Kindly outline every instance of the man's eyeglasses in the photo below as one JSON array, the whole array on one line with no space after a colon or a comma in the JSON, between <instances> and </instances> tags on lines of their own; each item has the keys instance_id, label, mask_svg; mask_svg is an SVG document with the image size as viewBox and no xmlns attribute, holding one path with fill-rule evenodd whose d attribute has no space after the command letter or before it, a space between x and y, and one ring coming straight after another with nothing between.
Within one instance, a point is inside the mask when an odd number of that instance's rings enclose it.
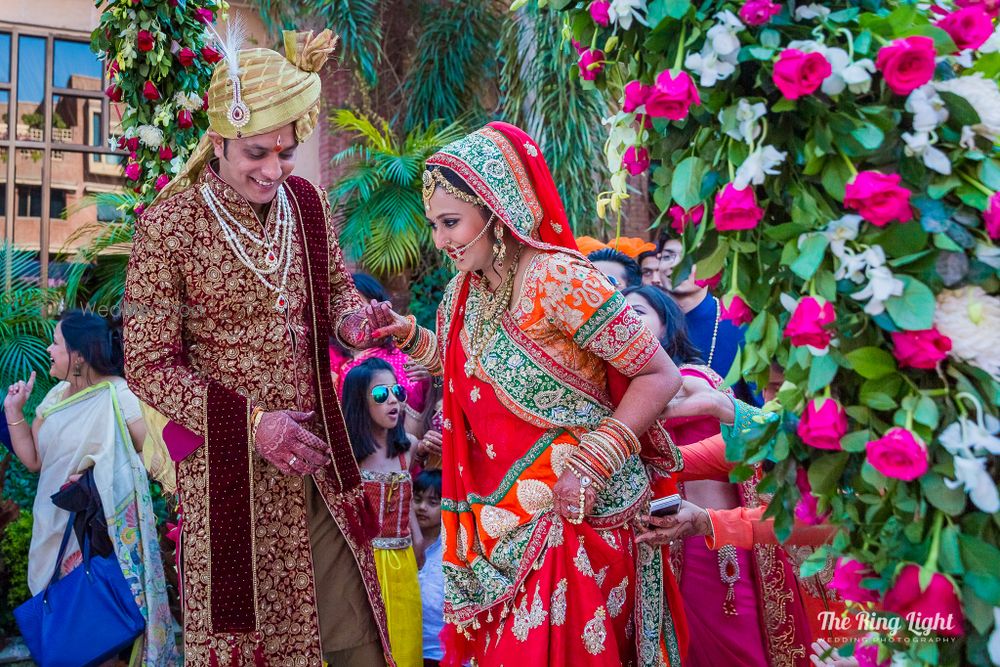
<instances>
[{"instance_id":1,"label":"man's eyeglasses","mask_svg":"<svg viewBox=\"0 0 1000 667\"><path fill-rule=\"evenodd\" d=\"M372 388L371 393L373 399L377 404L381 404L388 400L390 391L397 400L401 402L405 402L407 398L406 390L401 384L396 384L391 386L383 385L377 385Z\"/></svg>"},{"instance_id":2,"label":"man's eyeglasses","mask_svg":"<svg viewBox=\"0 0 1000 667\"><path fill-rule=\"evenodd\" d=\"M665 250L660 253L660 260L667 262L673 262L678 259L679 255L676 251Z\"/></svg>"}]
</instances>

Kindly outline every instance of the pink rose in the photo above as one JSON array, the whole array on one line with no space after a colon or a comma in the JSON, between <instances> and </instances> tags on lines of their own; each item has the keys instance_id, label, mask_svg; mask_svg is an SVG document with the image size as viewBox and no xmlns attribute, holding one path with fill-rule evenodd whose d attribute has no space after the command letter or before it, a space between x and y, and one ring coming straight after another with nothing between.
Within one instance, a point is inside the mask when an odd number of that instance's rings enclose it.
<instances>
[{"instance_id":1,"label":"pink rose","mask_svg":"<svg viewBox=\"0 0 1000 667\"><path fill-rule=\"evenodd\" d=\"M647 113L653 117L663 117L673 120L682 120L687 116L692 105L700 105L701 101L697 88L691 78L686 72L682 71L675 77L668 70L664 70L657 77L655 85L650 92L646 102Z\"/></svg>"},{"instance_id":2,"label":"pink rose","mask_svg":"<svg viewBox=\"0 0 1000 667\"><path fill-rule=\"evenodd\" d=\"M622 161L622 166L626 168L630 174L637 175L645 171L650 165L650 157L647 149L643 147L636 148L635 146L630 146L625 152Z\"/></svg>"},{"instance_id":3,"label":"pink rose","mask_svg":"<svg viewBox=\"0 0 1000 667\"><path fill-rule=\"evenodd\" d=\"M983 215L985 229L990 238L995 240L1000 239L1000 192L996 192L991 196L986 210Z\"/></svg>"},{"instance_id":4,"label":"pink rose","mask_svg":"<svg viewBox=\"0 0 1000 667\"><path fill-rule=\"evenodd\" d=\"M115 85L109 85L105 90L105 94L111 101L116 102L122 102L122 90Z\"/></svg>"},{"instance_id":5,"label":"pink rose","mask_svg":"<svg viewBox=\"0 0 1000 667\"><path fill-rule=\"evenodd\" d=\"M826 586L837 592L842 599L860 603L877 602L879 598L878 594L872 589L862 587L861 583L867 578L871 578L876 575L868 566L858 561L848 558L842 557L837 559L832 578Z\"/></svg>"},{"instance_id":6,"label":"pink rose","mask_svg":"<svg viewBox=\"0 0 1000 667\"><path fill-rule=\"evenodd\" d=\"M187 129L193 127L193 118L191 112L187 110L180 110L177 115L177 124L180 129Z\"/></svg>"},{"instance_id":7,"label":"pink rose","mask_svg":"<svg viewBox=\"0 0 1000 667\"><path fill-rule=\"evenodd\" d=\"M904 222L911 220L913 216L910 204L911 192L906 188L900 186L901 178L898 174L885 174L875 171L864 171L859 173L846 185L844 201L845 207L855 210L866 220L879 227L883 227L893 220Z\"/></svg>"},{"instance_id":8,"label":"pink rose","mask_svg":"<svg viewBox=\"0 0 1000 667\"><path fill-rule=\"evenodd\" d=\"M780 55L774 66L773 80L775 84L785 97L791 100L814 93L826 78L831 75L832 71L831 65L822 54L815 52L807 54L796 49L785 49Z\"/></svg>"},{"instance_id":9,"label":"pink rose","mask_svg":"<svg viewBox=\"0 0 1000 667\"><path fill-rule=\"evenodd\" d=\"M829 511L822 515L818 514L818 498L812 494L807 472L805 468L799 467L796 472L796 485L800 492L801 496L795 507L794 514L796 519L801 523L808 525L819 525L825 522L830 515Z\"/></svg>"},{"instance_id":10,"label":"pink rose","mask_svg":"<svg viewBox=\"0 0 1000 667\"><path fill-rule=\"evenodd\" d=\"M603 51L595 49L586 49L580 53L578 64L581 79L589 81L595 80L604 67L603 60L605 56Z\"/></svg>"},{"instance_id":11,"label":"pink rose","mask_svg":"<svg viewBox=\"0 0 1000 667\"><path fill-rule=\"evenodd\" d=\"M185 47L178 50L177 57L182 66L186 68L192 65L197 56L193 50L187 47Z\"/></svg>"},{"instance_id":12,"label":"pink rose","mask_svg":"<svg viewBox=\"0 0 1000 667\"><path fill-rule=\"evenodd\" d=\"M169 146L163 145L159 150L158 154L160 159L164 161L168 161L173 158L173 154L171 149Z\"/></svg>"},{"instance_id":13,"label":"pink rose","mask_svg":"<svg viewBox=\"0 0 1000 667\"><path fill-rule=\"evenodd\" d=\"M892 332L893 353L901 367L905 367L921 369L933 369L945 358L952 347L952 340L934 328L928 330L912 331L902 331Z\"/></svg>"},{"instance_id":14,"label":"pink rose","mask_svg":"<svg viewBox=\"0 0 1000 667\"><path fill-rule=\"evenodd\" d=\"M162 174L158 176L155 182L154 187L157 192L161 191L170 181L170 177L166 174Z\"/></svg>"},{"instance_id":15,"label":"pink rose","mask_svg":"<svg viewBox=\"0 0 1000 667\"><path fill-rule=\"evenodd\" d=\"M856 644L854 655L859 667L890 667L891 663L891 657L880 662L878 659L879 647L877 642L871 643L860 643Z\"/></svg>"},{"instance_id":16,"label":"pink rose","mask_svg":"<svg viewBox=\"0 0 1000 667\"><path fill-rule=\"evenodd\" d=\"M991 17L996 18L1000 12L1000 0L955 0L955 5L959 7L982 7Z\"/></svg>"},{"instance_id":17,"label":"pink rose","mask_svg":"<svg viewBox=\"0 0 1000 667\"><path fill-rule=\"evenodd\" d=\"M906 481L912 481L925 473L929 465L926 445L909 430L894 426L881 438L868 442L866 448L868 460L874 468L885 476Z\"/></svg>"},{"instance_id":18,"label":"pink rose","mask_svg":"<svg viewBox=\"0 0 1000 667\"><path fill-rule=\"evenodd\" d=\"M213 64L221 61L223 57L220 52L210 46L205 46L200 51L203 58L209 63Z\"/></svg>"},{"instance_id":19,"label":"pink rose","mask_svg":"<svg viewBox=\"0 0 1000 667\"><path fill-rule=\"evenodd\" d=\"M610 22L609 11L611 3L605 0L594 0L589 7L589 11L592 19L598 26L607 27Z\"/></svg>"},{"instance_id":20,"label":"pink rose","mask_svg":"<svg viewBox=\"0 0 1000 667\"><path fill-rule=\"evenodd\" d=\"M134 211L134 212L136 216L137 217L141 216L145 209L145 205L141 203L135 206Z\"/></svg>"},{"instance_id":21,"label":"pink rose","mask_svg":"<svg viewBox=\"0 0 1000 667\"><path fill-rule=\"evenodd\" d=\"M139 30L137 36L137 46L139 51L143 52L147 52L153 49L155 44L155 40L151 32L147 30Z\"/></svg>"},{"instance_id":22,"label":"pink rose","mask_svg":"<svg viewBox=\"0 0 1000 667\"><path fill-rule=\"evenodd\" d=\"M801 347L807 345L817 349L824 350L829 344L833 335L826 327L835 321L836 316L833 304L826 301L821 301L814 297L803 297L798 303L783 333L784 337L789 338L792 345Z\"/></svg>"},{"instance_id":23,"label":"pink rose","mask_svg":"<svg viewBox=\"0 0 1000 667\"><path fill-rule=\"evenodd\" d=\"M846 435L848 426L846 413L841 405L835 400L831 398L820 398L809 401L797 427L797 434L804 443L814 448L837 451L841 449L840 441Z\"/></svg>"},{"instance_id":24,"label":"pink rose","mask_svg":"<svg viewBox=\"0 0 1000 667\"><path fill-rule=\"evenodd\" d=\"M197 19L207 24L213 23L215 19L214 14L211 10L205 9L196 9L194 13Z\"/></svg>"},{"instance_id":25,"label":"pink rose","mask_svg":"<svg viewBox=\"0 0 1000 667\"><path fill-rule=\"evenodd\" d=\"M912 36L895 40L879 50L876 60L876 66L882 73L890 90L899 95L906 95L932 79L936 65L936 52L932 38L921 36Z\"/></svg>"},{"instance_id":26,"label":"pink rose","mask_svg":"<svg viewBox=\"0 0 1000 667\"><path fill-rule=\"evenodd\" d=\"M768 0L749 0L739 9L739 16L747 25L758 26L763 25L769 22L772 17L781 13L781 6Z\"/></svg>"},{"instance_id":27,"label":"pink rose","mask_svg":"<svg viewBox=\"0 0 1000 667\"><path fill-rule=\"evenodd\" d=\"M754 319L754 314L744 299L736 293L723 297L720 302L720 318L731 321L735 326L741 326L749 323Z\"/></svg>"},{"instance_id":28,"label":"pink rose","mask_svg":"<svg viewBox=\"0 0 1000 667\"><path fill-rule=\"evenodd\" d=\"M125 168L125 176L130 180L134 181L138 181L141 176L141 167L138 163L130 162Z\"/></svg>"},{"instance_id":29,"label":"pink rose","mask_svg":"<svg viewBox=\"0 0 1000 667\"><path fill-rule=\"evenodd\" d=\"M707 287L710 292L718 286L721 281L723 272L719 271L714 275L705 279L700 279L696 278L694 282L699 287Z\"/></svg>"},{"instance_id":30,"label":"pink rose","mask_svg":"<svg viewBox=\"0 0 1000 667\"><path fill-rule=\"evenodd\" d=\"M946 31L951 37L959 51L967 49L977 49L985 43L993 33L994 29L991 17L982 6L970 6L952 12L939 21L936 25Z\"/></svg>"},{"instance_id":31,"label":"pink rose","mask_svg":"<svg viewBox=\"0 0 1000 667\"><path fill-rule=\"evenodd\" d=\"M160 99L160 94L155 84L151 81L146 81L143 90L143 97L148 100L153 101Z\"/></svg>"},{"instance_id":32,"label":"pink rose","mask_svg":"<svg viewBox=\"0 0 1000 667\"><path fill-rule=\"evenodd\" d=\"M699 204L691 209L686 211L679 205L674 205L669 209L668 214L672 220L670 227L679 234L683 234L689 224L695 226L699 225L703 219L705 210L704 204Z\"/></svg>"},{"instance_id":33,"label":"pink rose","mask_svg":"<svg viewBox=\"0 0 1000 667\"><path fill-rule=\"evenodd\" d=\"M904 566L900 571L891 589L886 593L883 603L884 608L905 618L908 614L913 614L917 617L935 619L943 628L936 630L937 634L945 636L962 636L964 632L964 617L961 603L951 580L941 573L934 573L928 586L923 590L920 584L920 566L911 563Z\"/></svg>"},{"instance_id":34,"label":"pink rose","mask_svg":"<svg viewBox=\"0 0 1000 667\"><path fill-rule=\"evenodd\" d=\"M633 112L640 106L646 103L649 96L652 91L653 87L648 85L643 84L637 80L633 80L626 85L624 91L624 98L623 111L629 113Z\"/></svg>"},{"instance_id":35,"label":"pink rose","mask_svg":"<svg viewBox=\"0 0 1000 667\"><path fill-rule=\"evenodd\" d=\"M752 229L758 225L763 216L764 211L758 206L754 190L751 186L739 191L730 182L715 198L714 214L716 227L718 231L728 231Z\"/></svg>"}]
</instances>

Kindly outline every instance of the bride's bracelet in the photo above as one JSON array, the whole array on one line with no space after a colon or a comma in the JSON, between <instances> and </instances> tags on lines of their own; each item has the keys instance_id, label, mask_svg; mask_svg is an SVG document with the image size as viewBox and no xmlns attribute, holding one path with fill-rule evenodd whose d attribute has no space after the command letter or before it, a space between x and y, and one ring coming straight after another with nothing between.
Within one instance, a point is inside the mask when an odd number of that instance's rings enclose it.
<instances>
[{"instance_id":1,"label":"bride's bracelet","mask_svg":"<svg viewBox=\"0 0 1000 667\"><path fill-rule=\"evenodd\" d=\"M405 317L410 323L410 328L406 336L402 337L394 334L394 339L397 346L398 347L405 352L407 352L406 348L412 344L413 340L416 336L419 328L414 315L410 314Z\"/></svg>"}]
</instances>

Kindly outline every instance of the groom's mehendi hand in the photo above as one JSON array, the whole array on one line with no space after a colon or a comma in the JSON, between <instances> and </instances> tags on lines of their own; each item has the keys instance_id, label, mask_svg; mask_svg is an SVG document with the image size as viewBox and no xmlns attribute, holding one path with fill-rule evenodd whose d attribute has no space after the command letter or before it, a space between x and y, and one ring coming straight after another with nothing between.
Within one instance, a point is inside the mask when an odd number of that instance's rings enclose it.
<instances>
[{"instance_id":1,"label":"groom's mehendi hand","mask_svg":"<svg viewBox=\"0 0 1000 667\"><path fill-rule=\"evenodd\" d=\"M312 420L316 416L314 412L276 411L264 413L261 417L255 433L255 447L260 455L286 475L303 475L312 474L329 462L330 458L327 445L322 440L301 425Z\"/></svg>"}]
</instances>

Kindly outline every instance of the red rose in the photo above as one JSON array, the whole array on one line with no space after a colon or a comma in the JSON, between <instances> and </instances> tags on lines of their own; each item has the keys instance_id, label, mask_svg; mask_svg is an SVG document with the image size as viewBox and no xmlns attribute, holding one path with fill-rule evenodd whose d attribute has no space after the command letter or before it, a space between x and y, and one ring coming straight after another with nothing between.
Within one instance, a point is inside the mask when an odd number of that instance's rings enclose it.
<instances>
[{"instance_id":1,"label":"red rose","mask_svg":"<svg viewBox=\"0 0 1000 667\"><path fill-rule=\"evenodd\" d=\"M664 70L657 77L656 82L646 101L646 109L648 114L653 117L663 117L673 120L682 120L686 118L692 105L700 105L701 101L697 88L691 78L686 72L682 71L675 77L668 70Z\"/></svg>"},{"instance_id":2,"label":"red rose","mask_svg":"<svg viewBox=\"0 0 1000 667\"><path fill-rule=\"evenodd\" d=\"M899 331L891 333L893 352L901 367L906 367L922 369L931 369L936 368L939 362L946 358L952 347L952 342L949 337L942 335L936 328L926 330L916 331Z\"/></svg>"},{"instance_id":3,"label":"red rose","mask_svg":"<svg viewBox=\"0 0 1000 667\"><path fill-rule=\"evenodd\" d=\"M139 141L138 137L132 137L126 140L126 146L130 152L135 153L139 146Z\"/></svg>"},{"instance_id":4,"label":"red rose","mask_svg":"<svg viewBox=\"0 0 1000 667\"><path fill-rule=\"evenodd\" d=\"M192 65L197 57L195 52L186 46L178 51L177 57L182 66L186 68Z\"/></svg>"},{"instance_id":5,"label":"red rose","mask_svg":"<svg viewBox=\"0 0 1000 667\"><path fill-rule=\"evenodd\" d=\"M200 51L203 58L209 63L213 64L222 60L223 56L216 50L210 46L205 46Z\"/></svg>"},{"instance_id":6,"label":"red rose","mask_svg":"<svg viewBox=\"0 0 1000 667\"><path fill-rule=\"evenodd\" d=\"M890 90L899 95L906 95L933 79L935 67L936 50L932 39L922 36L913 36L899 39L880 49L876 59L876 66L881 71Z\"/></svg>"},{"instance_id":7,"label":"red rose","mask_svg":"<svg viewBox=\"0 0 1000 667\"><path fill-rule=\"evenodd\" d=\"M589 12L593 21L599 26L606 27L609 25L610 21L609 11L611 3L606 0L594 0L589 7Z\"/></svg>"},{"instance_id":8,"label":"red rose","mask_svg":"<svg viewBox=\"0 0 1000 667\"><path fill-rule=\"evenodd\" d=\"M141 177L142 172L141 167L138 163L130 162L125 168L125 176L130 180L134 181L138 181Z\"/></svg>"},{"instance_id":9,"label":"red rose","mask_svg":"<svg viewBox=\"0 0 1000 667\"><path fill-rule=\"evenodd\" d=\"M804 443L814 448L839 451L841 447L840 441L846 435L848 426L846 413L841 405L835 400L831 398L820 398L809 401L797 427L797 434Z\"/></svg>"},{"instance_id":10,"label":"red rose","mask_svg":"<svg viewBox=\"0 0 1000 667\"><path fill-rule=\"evenodd\" d=\"M909 430L899 427L894 427L889 429L883 437L866 443L866 452L868 461L874 468L887 477L907 481L911 481L920 477L927 471L929 465L927 449L925 443Z\"/></svg>"},{"instance_id":11,"label":"red rose","mask_svg":"<svg viewBox=\"0 0 1000 667\"><path fill-rule=\"evenodd\" d=\"M187 110L180 110L177 115L177 124L180 129L185 129L193 127L193 118L191 112Z\"/></svg>"},{"instance_id":12,"label":"red rose","mask_svg":"<svg viewBox=\"0 0 1000 667\"><path fill-rule=\"evenodd\" d=\"M127 146L128 140L123 136L117 138L117 148L120 150L125 150Z\"/></svg>"},{"instance_id":13,"label":"red rose","mask_svg":"<svg viewBox=\"0 0 1000 667\"><path fill-rule=\"evenodd\" d=\"M833 304L826 301L821 301L814 297L803 297L798 303L783 333L784 337L789 338L792 345L797 346L809 346L816 349L823 350L829 345L833 335L826 327L835 321L836 316Z\"/></svg>"},{"instance_id":14,"label":"red rose","mask_svg":"<svg viewBox=\"0 0 1000 667\"><path fill-rule=\"evenodd\" d=\"M207 24L213 23L215 19L214 13L210 10L202 8L203 9L196 9L194 13L197 19Z\"/></svg>"},{"instance_id":15,"label":"red rose","mask_svg":"<svg viewBox=\"0 0 1000 667\"><path fill-rule=\"evenodd\" d=\"M209 107L209 102L208 93L207 91L203 94L202 103L203 101L201 109L204 111L207 111Z\"/></svg>"},{"instance_id":16,"label":"red rose","mask_svg":"<svg viewBox=\"0 0 1000 667\"><path fill-rule=\"evenodd\" d=\"M164 144L159 150L159 158L164 161L168 161L172 159L173 155L172 151L170 147Z\"/></svg>"},{"instance_id":17,"label":"red rose","mask_svg":"<svg viewBox=\"0 0 1000 667\"><path fill-rule=\"evenodd\" d=\"M962 636L964 619L961 603L951 580L943 574L936 572L932 574L929 585L924 589L920 584L920 566L910 563L901 569L891 589L886 593L883 603L884 608L905 618L912 613L917 618L932 619L943 627L936 630L937 634L945 636Z\"/></svg>"},{"instance_id":18,"label":"red rose","mask_svg":"<svg viewBox=\"0 0 1000 667\"><path fill-rule=\"evenodd\" d=\"M116 102L122 102L122 91L116 85L112 84L105 89L105 94L111 101Z\"/></svg>"},{"instance_id":19,"label":"red rose","mask_svg":"<svg viewBox=\"0 0 1000 667\"><path fill-rule=\"evenodd\" d=\"M154 83L150 81L146 81L143 90L143 97L148 100L153 101L160 99L160 94L157 88Z\"/></svg>"},{"instance_id":20,"label":"red rose","mask_svg":"<svg viewBox=\"0 0 1000 667\"><path fill-rule=\"evenodd\" d=\"M951 37L959 51L967 49L977 49L985 43L993 33L994 29L991 17L982 6L970 6L952 12L939 21L936 25L946 31Z\"/></svg>"},{"instance_id":21,"label":"red rose","mask_svg":"<svg viewBox=\"0 0 1000 667\"><path fill-rule=\"evenodd\" d=\"M878 595L874 590L862 587L861 583L867 578L873 578L876 574L866 565L853 559L841 557L836 562L832 578L826 586L837 592L842 599L860 603L873 602L878 602Z\"/></svg>"},{"instance_id":22,"label":"red rose","mask_svg":"<svg viewBox=\"0 0 1000 667\"><path fill-rule=\"evenodd\" d=\"M749 323L753 320L754 314L744 299L739 295L735 293L724 297L720 301L720 318L731 321L735 326L741 326Z\"/></svg>"},{"instance_id":23,"label":"red rose","mask_svg":"<svg viewBox=\"0 0 1000 667\"><path fill-rule=\"evenodd\" d=\"M686 212L680 205L675 205L670 208L668 213L672 220L670 227L679 234L683 234L689 224L695 226L699 225L704 216L705 208L704 204L699 204Z\"/></svg>"},{"instance_id":24,"label":"red rose","mask_svg":"<svg viewBox=\"0 0 1000 667\"><path fill-rule=\"evenodd\" d=\"M773 81L778 88L787 99L794 100L806 95L811 94L817 90L825 79L831 75L832 71L831 65L823 55L817 52L805 53L796 49L785 49L780 55L774 66Z\"/></svg>"},{"instance_id":25,"label":"red rose","mask_svg":"<svg viewBox=\"0 0 1000 667\"><path fill-rule=\"evenodd\" d=\"M988 235L995 240L1000 239L1000 192L996 192L990 197L987 208L983 215L984 221L984 227Z\"/></svg>"},{"instance_id":26,"label":"red rose","mask_svg":"<svg viewBox=\"0 0 1000 667\"><path fill-rule=\"evenodd\" d=\"M769 22L772 17L781 13L781 6L769 0L749 0L739 9L739 16L747 25L758 26L763 25Z\"/></svg>"},{"instance_id":27,"label":"red rose","mask_svg":"<svg viewBox=\"0 0 1000 667\"><path fill-rule=\"evenodd\" d=\"M622 161L622 166L627 169L630 174L637 175L645 171L650 166L650 157L647 149L643 147L636 148L635 146L630 146L625 152Z\"/></svg>"},{"instance_id":28,"label":"red rose","mask_svg":"<svg viewBox=\"0 0 1000 667\"><path fill-rule=\"evenodd\" d=\"M758 225L763 216L764 211L758 206L753 187L748 187L738 191L730 182L715 198L714 212L716 228L720 231L728 231L752 229Z\"/></svg>"},{"instance_id":29,"label":"red rose","mask_svg":"<svg viewBox=\"0 0 1000 667\"><path fill-rule=\"evenodd\" d=\"M161 191L171 180L169 175L165 174L160 174L155 182L154 187L157 192Z\"/></svg>"},{"instance_id":30,"label":"red rose","mask_svg":"<svg viewBox=\"0 0 1000 667\"><path fill-rule=\"evenodd\" d=\"M894 220L906 222L913 218L910 202L911 191L899 185L901 178L898 174L885 174L875 171L864 171L859 173L846 185L844 201L845 207L855 210L866 220L877 226L882 227Z\"/></svg>"},{"instance_id":31,"label":"red rose","mask_svg":"<svg viewBox=\"0 0 1000 667\"><path fill-rule=\"evenodd\" d=\"M147 52L153 49L155 44L155 40L151 32L147 30L139 30L137 37L137 46L139 51Z\"/></svg>"},{"instance_id":32,"label":"red rose","mask_svg":"<svg viewBox=\"0 0 1000 667\"><path fill-rule=\"evenodd\" d=\"M723 273L721 270L714 275L708 278L704 279L695 278L695 284L699 287L707 287L709 291L713 290L720 284Z\"/></svg>"}]
</instances>

